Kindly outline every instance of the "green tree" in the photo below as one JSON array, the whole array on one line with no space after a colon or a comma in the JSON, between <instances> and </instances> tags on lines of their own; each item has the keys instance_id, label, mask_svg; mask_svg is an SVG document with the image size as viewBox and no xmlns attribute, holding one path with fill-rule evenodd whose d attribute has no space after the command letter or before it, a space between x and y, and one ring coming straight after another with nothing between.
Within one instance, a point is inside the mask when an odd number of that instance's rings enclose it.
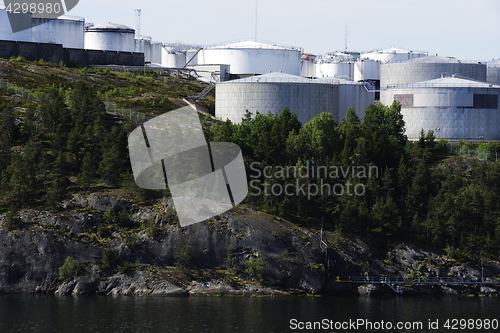
<instances>
[{"instance_id":1,"label":"green tree","mask_svg":"<svg viewBox=\"0 0 500 333\"><path fill-rule=\"evenodd\" d=\"M73 257L69 256L66 259L64 264L60 267L59 268L59 280L64 280L68 278L77 274L78 264L74 259Z\"/></svg>"}]
</instances>

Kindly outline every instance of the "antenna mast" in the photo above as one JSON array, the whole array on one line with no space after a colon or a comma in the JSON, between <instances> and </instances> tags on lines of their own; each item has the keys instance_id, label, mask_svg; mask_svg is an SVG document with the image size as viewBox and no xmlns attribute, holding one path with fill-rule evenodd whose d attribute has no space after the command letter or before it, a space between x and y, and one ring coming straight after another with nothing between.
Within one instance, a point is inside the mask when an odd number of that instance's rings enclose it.
<instances>
[{"instance_id":1,"label":"antenna mast","mask_svg":"<svg viewBox=\"0 0 500 333\"><path fill-rule=\"evenodd\" d=\"M345 35L345 52L347 52L348 44L348 40L349 32L348 25L346 24L344 29Z\"/></svg>"},{"instance_id":2,"label":"antenna mast","mask_svg":"<svg viewBox=\"0 0 500 333\"><path fill-rule=\"evenodd\" d=\"M258 11L258 0L256 0L255 13L255 41L257 41L257 27Z\"/></svg>"},{"instance_id":3,"label":"antenna mast","mask_svg":"<svg viewBox=\"0 0 500 333\"><path fill-rule=\"evenodd\" d=\"M140 52L141 51L140 42L139 38L141 34L141 9L135 9L136 23L136 27L135 34L136 32L135 46L135 50L136 52Z\"/></svg>"}]
</instances>

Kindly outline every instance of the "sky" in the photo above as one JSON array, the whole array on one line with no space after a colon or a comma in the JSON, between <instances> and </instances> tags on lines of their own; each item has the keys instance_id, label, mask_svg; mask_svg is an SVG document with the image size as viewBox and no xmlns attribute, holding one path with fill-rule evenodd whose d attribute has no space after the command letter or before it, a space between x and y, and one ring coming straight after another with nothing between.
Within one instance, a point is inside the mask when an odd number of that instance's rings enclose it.
<instances>
[{"instance_id":1,"label":"sky","mask_svg":"<svg viewBox=\"0 0 500 333\"><path fill-rule=\"evenodd\" d=\"M135 0L106 1L98 0L80 0L77 6L67 14L86 17L86 23L120 23L135 29L135 8L141 8L141 34L165 43L177 41L199 45L211 45L248 38L255 38L256 12L257 16L257 39L284 45L300 47L307 53L321 54L345 49L345 26L348 26L347 48L351 51L367 51L395 46L410 50L425 51L432 55L449 56L463 60L484 61L500 58L500 0L323 0L309 1L287 0L189 0L185 1Z\"/></svg>"}]
</instances>

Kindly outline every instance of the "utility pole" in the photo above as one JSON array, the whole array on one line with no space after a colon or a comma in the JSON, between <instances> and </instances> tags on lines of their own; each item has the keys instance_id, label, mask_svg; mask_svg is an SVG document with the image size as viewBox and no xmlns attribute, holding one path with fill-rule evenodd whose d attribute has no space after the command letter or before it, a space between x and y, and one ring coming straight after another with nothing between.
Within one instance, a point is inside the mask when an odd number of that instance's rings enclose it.
<instances>
[{"instance_id":1,"label":"utility pole","mask_svg":"<svg viewBox=\"0 0 500 333\"><path fill-rule=\"evenodd\" d=\"M344 29L345 35L345 52L347 52L348 45L346 44L348 44L348 40L349 32L348 25L346 24Z\"/></svg>"}]
</instances>

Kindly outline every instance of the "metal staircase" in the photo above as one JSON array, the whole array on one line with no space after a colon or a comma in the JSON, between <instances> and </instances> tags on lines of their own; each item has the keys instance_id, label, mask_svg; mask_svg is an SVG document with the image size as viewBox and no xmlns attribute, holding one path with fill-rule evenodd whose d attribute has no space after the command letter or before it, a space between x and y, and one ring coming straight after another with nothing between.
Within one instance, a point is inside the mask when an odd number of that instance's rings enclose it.
<instances>
[{"instance_id":1,"label":"metal staircase","mask_svg":"<svg viewBox=\"0 0 500 333\"><path fill-rule=\"evenodd\" d=\"M210 82L210 85L207 87L201 92L196 96L189 96L188 99L191 100L197 101L201 99L205 96L214 88L215 88L216 84L214 82Z\"/></svg>"}]
</instances>

